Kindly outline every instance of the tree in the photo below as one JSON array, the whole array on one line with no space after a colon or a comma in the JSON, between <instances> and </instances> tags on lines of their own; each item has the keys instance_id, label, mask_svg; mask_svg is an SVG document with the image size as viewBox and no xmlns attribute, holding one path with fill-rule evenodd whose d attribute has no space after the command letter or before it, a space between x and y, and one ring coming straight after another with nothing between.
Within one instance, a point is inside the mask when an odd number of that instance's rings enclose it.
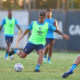
<instances>
[{"instance_id":1,"label":"tree","mask_svg":"<svg viewBox=\"0 0 80 80\"><path fill-rule=\"evenodd\" d=\"M76 9L80 9L80 0L74 0L74 8Z\"/></svg>"}]
</instances>

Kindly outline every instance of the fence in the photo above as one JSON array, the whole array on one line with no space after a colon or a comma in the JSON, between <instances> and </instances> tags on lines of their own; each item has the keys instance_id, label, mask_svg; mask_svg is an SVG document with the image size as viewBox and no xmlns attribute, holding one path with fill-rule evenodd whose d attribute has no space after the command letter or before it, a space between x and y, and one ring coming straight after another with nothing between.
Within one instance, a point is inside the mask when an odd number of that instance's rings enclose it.
<instances>
[{"instance_id":1,"label":"fence","mask_svg":"<svg viewBox=\"0 0 80 80\"><path fill-rule=\"evenodd\" d=\"M55 42L56 40L54 47L54 49L59 50L76 50L80 51L80 11L68 11L67 12L65 11L60 10L62 11L55 11L57 10L53 11L53 18L55 18L58 22L59 29L63 32L69 34L70 38L68 41L64 40L61 36L55 33ZM38 18L38 14L40 11L41 10L37 11L30 11L30 22L37 19Z\"/></svg>"},{"instance_id":2,"label":"fence","mask_svg":"<svg viewBox=\"0 0 80 80\"><path fill-rule=\"evenodd\" d=\"M68 41L64 40L61 36L56 33L55 34L55 42L54 49L57 50L75 50L80 51L80 11L66 11L68 12L64 11L56 11L56 9L53 13L53 17L58 21L59 28L62 32L67 33L70 37L70 39ZM20 25L23 30L25 30L25 29L31 21L38 19L38 15L41 10L33 10L31 11L15 11L13 12L13 16L18 20ZM4 38L3 37L3 30L0 34L0 48L4 48L6 47ZM27 37L25 37L20 43L19 48L23 48L24 47L26 42L27 42ZM0 11L0 23L2 19L6 16L7 16L7 12L5 11ZM12 47L16 46L15 45L15 43L17 36L17 35L14 36L14 41Z\"/></svg>"}]
</instances>

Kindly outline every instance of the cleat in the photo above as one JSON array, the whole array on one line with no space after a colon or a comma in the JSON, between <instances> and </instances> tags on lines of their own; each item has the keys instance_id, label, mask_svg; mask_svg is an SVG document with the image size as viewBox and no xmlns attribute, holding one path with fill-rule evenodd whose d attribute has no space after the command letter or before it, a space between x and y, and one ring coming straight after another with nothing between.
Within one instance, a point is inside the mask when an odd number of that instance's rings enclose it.
<instances>
[{"instance_id":1,"label":"cleat","mask_svg":"<svg viewBox=\"0 0 80 80\"><path fill-rule=\"evenodd\" d=\"M15 54L14 50L13 50L9 52L9 56L13 56L11 55Z\"/></svg>"},{"instance_id":2,"label":"cleat","mask_svg":"<svg viewBox=\"0 0 80 80\"><path fill-rule=\"evenodd\" d=\"M8 60L8 54L6 52L4 59L7 60Z\"/></svg>"},{"instance_id":3,"label":"cleat","mask_svg":"<svg viewBox=\"0 0 80 80\"><path fill-rule=\"evenodd\" d=\"M52 64L52 62L50 61L48 61L48 64Z\"/></svg>"},{"instance_id":4,"label":"cleat","mask_svg":"<svg viewBox=\"0 0 80 80\"><path fill-rule=\"evenodd\" d=\"M13 54L12 56L11 54L10 59L13 60L14 58Z\"/></svg>"},{"instance_id":5,"label":"cleat","mask_svg":"<svg viewBox=\"0 0 80 80\"><path fill-rule=\"evenodd\" d=\"M8 57L7 57L5 58L4 59L4 60L8 60Z\"/></svg>"},{"instance_id":6,"label":"cleat","mask_svg":"<svg viewBox=\"0 0 80 80\"><path fill-rule=\"evenodd\" d=\"M44 63L47 63L47 59L45 57L43 60Z\"/></svg>"},{"instance_id":7,"label":"cleat","mask_svg":"<svg viewBox=\"0 0 80 80\"><path fill-rule=\"evenodd\" d=\"M70 71L63 74L63 78L67 78L69 75L73 74L73 70Z\"/></svg>"},{"instance_id":8,"label":"cleat","mask_svg":"<svg viewBox=\"0 0 80 80\"><path fill-rule=\"evenodd\" d=\"M40 72L39 68L38 70L34 70L34 72Z\"/></svg>"},{"instance_id":9,"label":"cleat","mask_svg":"<svg viewBox=\"0 0 80 80\"><path fill-rule=\"evenodd\" d=\"M11 56L16 53L14 51L17 49L13 49L13 50L9 52L9 56Z\"/></svg>"}]
</instances>

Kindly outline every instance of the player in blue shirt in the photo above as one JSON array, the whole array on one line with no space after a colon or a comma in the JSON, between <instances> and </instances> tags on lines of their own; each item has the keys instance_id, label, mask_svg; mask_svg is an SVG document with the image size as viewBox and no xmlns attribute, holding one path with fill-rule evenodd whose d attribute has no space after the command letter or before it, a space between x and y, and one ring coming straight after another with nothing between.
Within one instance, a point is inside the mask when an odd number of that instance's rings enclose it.
<instances>
[{"instance_id":1,"label":"player in blue shirt","mask_svg":"<svg viewBox=\"0 0 80 80\"><path fill-rule=\"evenodd\" d=\"M10 10L8 10L8 17L5 17L2 21L0 28L0 32L3 26L4 28L4 34L7 46L7 48L5 56L5 60L9 59L8 58L8 54L11 49L11 45L13 41L14 34L14 30L15 26L16 25L19 30L21 30L16 19L12 17L12 11ZM13 56L10 56L11 59L13 59Z\"/></svg>"},{"instance_id":2,"label":"player in blue shirt","mask_svg":"<svg viewBox=\"0 0 80 80\"><path fill-rule=\"evenodd\" d=\"M47 52L48 54L48 63L51 64L51 58L53 50L53 46L55 42L54 38L55 40L54 32L52 30L48 30L48 32L46 38L46 45L44 59L44 63L47 63ZM47 9L46 12L46 16L45 21L53 25L57 28L58 28L57 21L53 18L52 17L52 10L51 9Z\"/></svg>"}]
</instances>

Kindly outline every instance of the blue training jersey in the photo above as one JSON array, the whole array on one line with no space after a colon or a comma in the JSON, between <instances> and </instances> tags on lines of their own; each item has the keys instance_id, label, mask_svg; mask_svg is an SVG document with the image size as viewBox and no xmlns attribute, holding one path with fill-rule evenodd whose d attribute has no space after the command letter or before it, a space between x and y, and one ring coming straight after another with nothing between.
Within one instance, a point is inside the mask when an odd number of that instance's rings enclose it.
<instances>
[{"instance_id":1,"label":"blue training jersey","mask_svg":"<svg viewBox=\"0 0 80 80\"><path fill-rule=\"evenodd\" d=\"M54 32L53 31L49 29L47 34L46 38L50 38L54 39ZM45 21L53 25L54 25L54 23L55 19L51 18L51 19L46 18Z\"/></svg>"}]
</instances>

